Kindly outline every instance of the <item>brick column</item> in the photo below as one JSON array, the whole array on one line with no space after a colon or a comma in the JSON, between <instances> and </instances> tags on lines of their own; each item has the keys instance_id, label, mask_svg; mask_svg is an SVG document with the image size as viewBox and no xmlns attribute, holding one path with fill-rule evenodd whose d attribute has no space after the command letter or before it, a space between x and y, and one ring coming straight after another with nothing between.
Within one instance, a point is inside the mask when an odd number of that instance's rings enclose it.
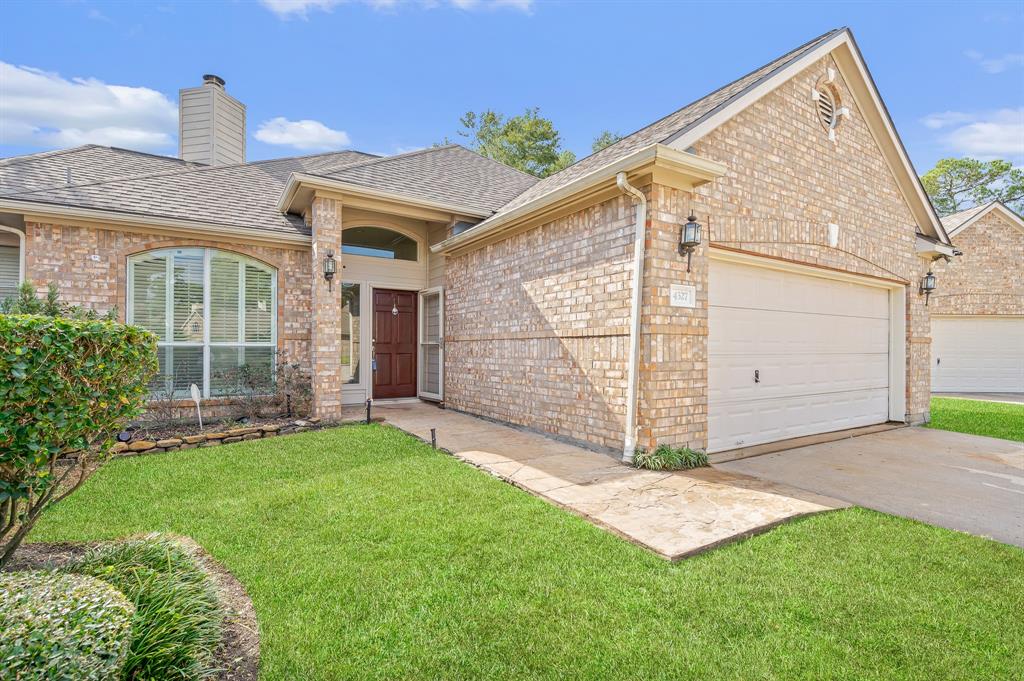
<instances>
[{"instance_id":1,"label":"brick column","mask_svg":"<svg viewBox=\"0 0 1024 681\"><path fill-rule=\"evenodd\" d=\"M691 207L691 194L662 185L643 188L649 195L649 216L641 326L641 352L638 423L638 445L650 448L662 444L703 449L707 447L707 420L708 262L706 250L707 234L706 224L702 245L693 253L691 271L687 272L686 258L678 253L680 224L685 223ZM694 308L670 306L670 288L673 283L695 287L696 301Z\"/></svg>"},{"instance_id":2,"label":"brick column","mask_svg":"<svg viewBox=\"0 0 1024 681\"><path fill-rule=\"evenodd\" d=\"M924 298L918 291L918 281L929 268L925 260L917 259L919 272L912 271L910 284L907 290L906 302L907 322L906 327L907 345L906 416L908 424L915 425L930 422L930 410L931 336L930 308L924 305Z\"/></svg>"},{"instance_id":3,"label":"brick column","mask_svg":"<svg viewBox=\"0 0 1024 681\"><path fill-rule=\"evenodd\" d=\"M312 274L311 363L313 378L313 396L312 407L313 415L329 421L339 419L342 411L342 386L340 375L341 327L340 323L341 299L341 252L342 206L340 201L316 196L312 204ZM338 264L331 290L323 275L323 260L329 250L333 251Z\"/></svg>"}]
</instances>

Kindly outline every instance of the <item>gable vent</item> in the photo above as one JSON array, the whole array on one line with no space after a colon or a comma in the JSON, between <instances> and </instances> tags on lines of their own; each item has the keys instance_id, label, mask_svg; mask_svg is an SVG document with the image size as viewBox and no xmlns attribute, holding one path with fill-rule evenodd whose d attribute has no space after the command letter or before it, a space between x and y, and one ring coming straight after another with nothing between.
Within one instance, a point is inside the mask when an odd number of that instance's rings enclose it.
<instances>
[{"instance_id":1,"label":"gable vent","mask_svg":"<svg viewBox=\"0 0 1024 681\"><path fill-rule=\"evenodd\" d=\"M829 88L822 88L818 90L817 105L819 119L826 130L831 130L834 126L837 107L835 99Z\"/></svg>"}]
</instances>

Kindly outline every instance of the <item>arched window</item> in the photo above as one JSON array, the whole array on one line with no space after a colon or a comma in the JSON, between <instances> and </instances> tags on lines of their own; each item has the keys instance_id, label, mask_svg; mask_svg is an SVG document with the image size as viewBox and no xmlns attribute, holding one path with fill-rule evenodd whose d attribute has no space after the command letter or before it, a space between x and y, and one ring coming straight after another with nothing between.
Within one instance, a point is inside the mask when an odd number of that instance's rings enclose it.
<instances>
[{"instance_id":1,"label":"arched window","mask_svg":"<svg viewBox=\"0 0 1024 681\"><path fill-rule=\"evenodd\" d=\"M410 261L416 261L418 257L418 245L415 240L405 235L390 229L371 226L362 226L345 229L342 235L342 253L344 254Z\"/></svg>"},{"instance_id":2,"label":"arched window","mask_svg":"<svg viewBox=\"0 0 1024 681\"><path fill-rule=\"evenodd\" d=\"M131 256L128 265L127 322L151 331L158 336L160 373L151 386L153 392L161 396L185 397L194 382L207 397L236 394L244 387L250 390L253 383L271 382L275 364L277 307L276 270L260 262L232 253L215 249L186 248L151 251Z\"/></svg>"}]
</instances>

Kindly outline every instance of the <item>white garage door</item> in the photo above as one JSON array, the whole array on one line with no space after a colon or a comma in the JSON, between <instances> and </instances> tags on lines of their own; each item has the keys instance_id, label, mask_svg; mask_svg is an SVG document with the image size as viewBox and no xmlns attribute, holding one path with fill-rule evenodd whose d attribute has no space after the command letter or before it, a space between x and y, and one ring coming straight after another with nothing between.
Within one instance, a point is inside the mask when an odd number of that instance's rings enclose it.
<instances>
[{"instance_id":1,"label":"white garage door","mask_svg":"<svg viewBox=\"0 0 1024 681\"><path fill-rule=\"evenodd\" d=\"M887 289L728 262L711 261L709 285L709 452L884 422L888 419L889 347L889 293Z\"/></svg>"},{"instance_id":2,"label":"white garage door","mask_svg":"<svg viewBox=\"0 0 1024 681\"><path fill-rule=\"evenodd\" d=\"M934 317L932 321L932 390L938 392L1024 392L1024 318L974 317Z\"/></svg>"}]
</instances>

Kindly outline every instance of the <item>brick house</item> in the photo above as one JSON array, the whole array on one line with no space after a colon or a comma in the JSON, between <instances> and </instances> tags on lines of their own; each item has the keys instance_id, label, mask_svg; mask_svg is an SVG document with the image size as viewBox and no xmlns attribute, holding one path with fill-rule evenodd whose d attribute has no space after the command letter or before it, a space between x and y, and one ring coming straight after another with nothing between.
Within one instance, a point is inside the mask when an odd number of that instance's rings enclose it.
<instances>
[{"instance_id":1,"label":"brick house","mask_svg":"<svg viewBox=\"0 0 1024 681\"><path fill-rule=\"evenodd\" d=\"M932 390L939 392L1024 392L1024 271L1020 268L1024 255L1024 220L1001 202L992 202L943 217L942 223L962 254L950 261L940 260L935 263L934 272L943 282L941 289L931 296L930 308L933 340L932 361Z\"/></svg>"},{"instance_id":2,"label":"brick house","mask_svg":"<svg viewBox=\"0 0 1024 681\"><path fill-rule=\"evenodd\" d=\"M163 384L179 394L196 382L211 401L227 398L217 370L243 363L272 364L281 352L313 369L315 414L328 419L368 398L418 398L632 456L634 447L670 443L714 451L888 421L923 422L929 418L930 321L919 283L933 260L954 254L949 238L927 199L848 29L831 31L548 178L538 180L454 145L383 158L349 151L244 164L245 112L217 77L182 93L180 159L91 146L0 161L0 225L21 259L18 275L40 284L56 280L68 300L99 308L118 307L126 320L159 333ZM185 339L178 331L198 309L203 339ZM700 242L683 249L680 235L687 223L701 225Z\"/></svg>"}]
</instances>

